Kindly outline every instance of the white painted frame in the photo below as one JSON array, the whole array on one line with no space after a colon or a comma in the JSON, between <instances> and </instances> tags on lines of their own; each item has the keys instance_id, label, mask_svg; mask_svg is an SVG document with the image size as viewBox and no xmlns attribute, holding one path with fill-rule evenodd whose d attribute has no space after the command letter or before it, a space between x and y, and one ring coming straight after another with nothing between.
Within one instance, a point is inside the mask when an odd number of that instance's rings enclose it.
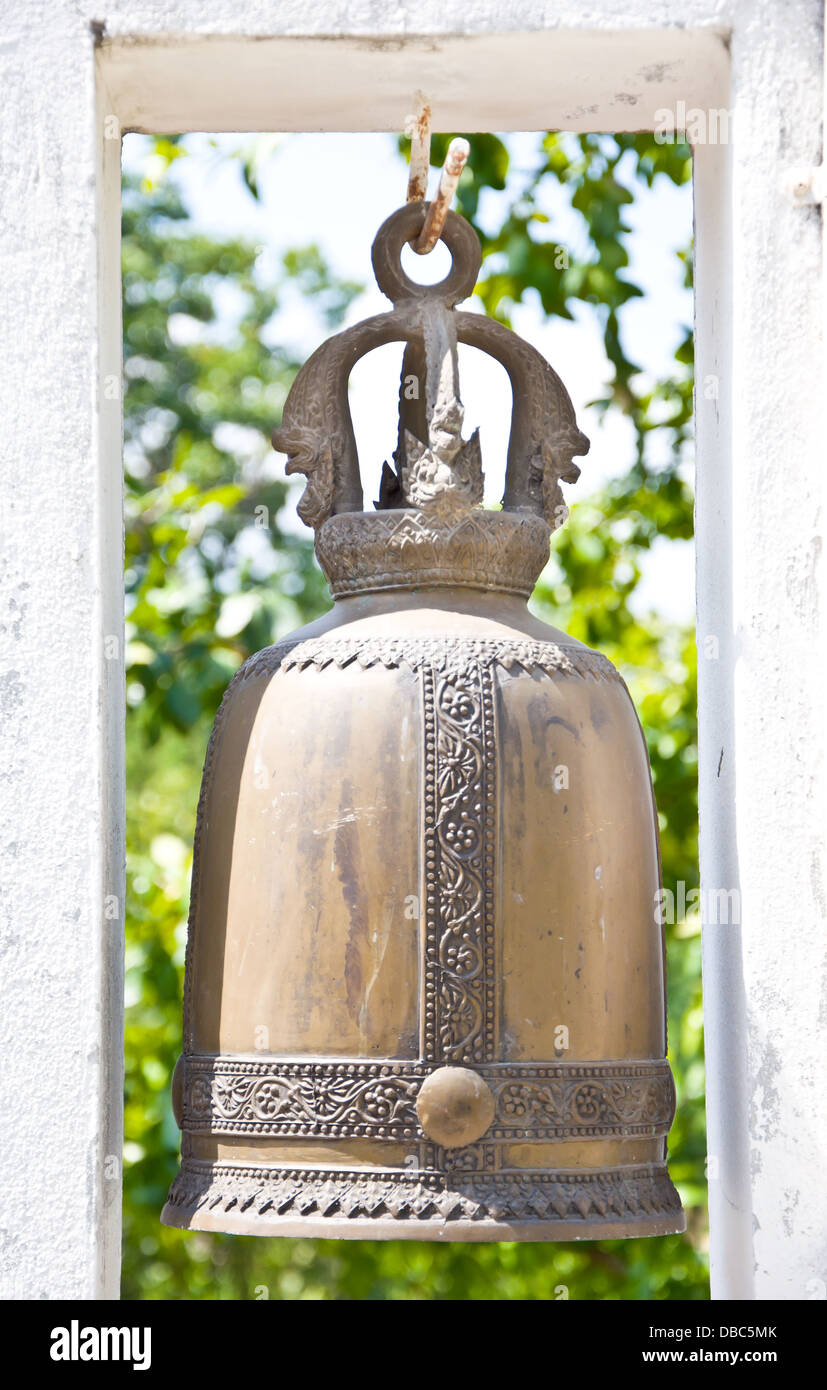
<instances>
[{"instance_id":1,"label":"white painted frame","mask_svg":"<svg viewBox=\"0 0 827 1390\"><path fill-rule=\"evenodd\" d=\"M732 142L695 150L697 261L698 632L702 648L700 695L701 872L704 889L739 888L743 926L705 928L712 1285L714 1298L824 1298L825 1185L822 1176L826 1105L823 1086L824 870L823 516L823 256L820 208L794 204L787 173L820 164L823 94L821 0L565 0L398 0L391 9L374 0L219 0L208 8L195 0L33 1L5 18L0 60L4 131L1 238L7 311L0 324L0 357L7 394L2 635L8 655L0 680L5 868L0 949L4 969L2 1294L6 1297L117 1297L119 1273L124 845L121 406L111 387L120 379L120 130L399 130L419 88L431 96L436 130L652 129L658 108L731 108Z\"/></svg>"}]
</instances>

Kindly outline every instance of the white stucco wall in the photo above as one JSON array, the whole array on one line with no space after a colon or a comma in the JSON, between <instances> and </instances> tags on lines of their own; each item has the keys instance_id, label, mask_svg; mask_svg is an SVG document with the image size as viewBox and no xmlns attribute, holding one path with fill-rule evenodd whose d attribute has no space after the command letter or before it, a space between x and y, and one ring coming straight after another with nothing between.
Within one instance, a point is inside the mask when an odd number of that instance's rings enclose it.
<instances>
[{"instance_id":1,"label":"white stucco wall","mask_svg":"<svg viewBox=\"0 0 827 1390\"><path fill-rule=\"evenodd\" d=\"M104 139L104 117L141 129L400 129L417 88L431 95L437 129L651 128L659 106L731 106L736 117L732 144L697 148L699 379L718 378L718 397L698 399L699 635L719 638L718 659L701 662L701 836L704 886L741 889L741 927L709 927L705 946L714 1296L808 1298L823 1280L827 1201L821 1175L825 1122L823 1059L824 903L824 622L822 456L823 304L821 210L795 205L785 181L788 169L819 163L823 103L822 7L818 0L590 0L498 0L365 0L220 0L206 8L199 0L33 0L4 14L0 44L3 101L0 235L5 301L0 340L5 390L0 714L3 857L1 937L4 1138L0 1187L0 1289L4 1296L86 1297L117 1294L119 1181L107 1156L120 1153L121 921L106 917L107 896L123 901L122 664L106 640L121 637L120 409L104 386L119 370L118 141Z\"/></svg>"},{"instance_id":2,"label":"white stucco wall","mask_svg":"<svg viewBox=\"0 0 827 1390\"><path fill-rule=\"evenodd\" d=\"M821 163L821 6L798 4L768 9L737 26L731 42L734 142L730 148L699 148L695 159L698 363L696 405L701 867L705 890L736 889L740 895L740 922L704 926L704 989L708 1063L707 1098L713 1291L723 1297L824 1298L827 1266L827 1209L817 1175L827 1136L823 1075L825 958L824 853L824 704L823 453L819 383L824 370L821 212L816 206L797 207L789 191L788 169ZM729 164L730 198L720 207L721 164ZM705 383L719 376L720 396L706 400Z\"/></svg>"},{"instance_id":3,"label":"white stucco wall","mask_svg":"<svg viewBox=\"0 0 827 1390\"><path fill-rule=\"evenodd\" d=\"M88 23L73 5L38 3L4 11L0 52L2 183L0 250L3 280L0 337L3 388L2 545L0 549L0 776L0 883L2 1166L0 1185L0 1286L4 1297L88 1297L117 1288L119 1258L122 920L104 922L104 898L111 893L122 903L122 662L105 660L104 637L123 633L122 601L117 580L121 549L121 490L114 464L120 425L117 401L107 427L98 414L101 371L100 234L95 60ZM117 279L109 287L105 318L117 323ZM120 371L117 331L109 370Z\"/></svg>"}]
</instances>

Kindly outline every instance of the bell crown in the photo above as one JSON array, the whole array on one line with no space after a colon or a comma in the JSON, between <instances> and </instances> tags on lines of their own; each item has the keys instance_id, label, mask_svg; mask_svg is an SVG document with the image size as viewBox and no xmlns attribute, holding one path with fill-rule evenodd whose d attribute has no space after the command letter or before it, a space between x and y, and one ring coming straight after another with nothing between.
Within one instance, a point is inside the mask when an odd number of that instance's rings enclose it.
<instances>
[{"instance_id":1,"label":"bell crown","mask_svg":"<svg viewBox=\"0 0 827 1390\"><path fill-rule=\"evenodd\" d=\"M484 315L458 312L454 306L473 292L482 260L479 239L467 220L449 212L441 235L453 257L448 275L436 285L418 284L407 275L401 263L402 248L420 235L429 204L411 201L385 219L372 245L372 263L377 284L394 306L326 340L301 368L289 393L280 426L273 433L274 448L288 455L287 474L304 473L308 483L298 506L299 516L316 531L316 553L335 597L376 589L457 584L529 595L548 557L548 537L568 516L559 481L575 482L580 471L572 459L589 451L589 439L579 430L567 388L542 355L516 333ZM384 463L379 496L372 511L365 511L356 445L348 398L348 380L354 363L376 347L394 341L405 342L400 390L398 443L391 463ZM513 402L504 493L500 511L483 510L483 473L479 431L464 439L457 356L458 344L474 346L501 362L510 378Z\"/></svg>"}]
</instances>

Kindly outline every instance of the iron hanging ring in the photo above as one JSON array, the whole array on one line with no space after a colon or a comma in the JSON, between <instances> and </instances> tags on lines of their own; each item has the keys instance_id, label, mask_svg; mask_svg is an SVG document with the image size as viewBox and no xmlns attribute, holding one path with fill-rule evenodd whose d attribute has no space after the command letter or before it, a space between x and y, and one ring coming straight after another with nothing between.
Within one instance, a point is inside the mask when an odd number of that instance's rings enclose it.
<instances>
[{"instance_id":1,"label":"iron hanging ring","mask_svg":"<svg viewBox=\"0 0 827 1390\"><path fill-rule=\"evenodd\" d=\"M448 212L440 239L444 241L452 255L452 264L448 275L436 284L420 284L411 279L401 267L401 254L404 246L417 238L425 222L429 204L421 201L408 203L389 216L381 226L374 240L371 253L374 274L380 289L395 305L405 300L433 298L440 300L450 307L468 297L474 290L481 264L481 248L476 232L465 219L452 212Z\"/></svg>"}]
</instances>

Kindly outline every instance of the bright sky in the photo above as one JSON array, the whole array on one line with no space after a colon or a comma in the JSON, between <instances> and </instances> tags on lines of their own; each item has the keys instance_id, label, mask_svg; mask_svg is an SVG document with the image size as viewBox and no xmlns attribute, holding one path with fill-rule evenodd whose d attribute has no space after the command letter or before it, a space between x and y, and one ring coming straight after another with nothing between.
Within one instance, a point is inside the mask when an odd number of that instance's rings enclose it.
<instances>
[{"instance_id":1,"label":"bright sky","mask_svg":"<svg viewBox=\"0 0 827 1390\"><path fill-rule=\"evenodd\" d=\"M386 216L405 201L408 168L388 135L324 133L283 136L259 171L260 203L243 187L238 162L222 160L221 153L236 150L251 137L192 135L186 141L191 155L174 163L173 174L198 225L209 235L240 235L261 245L260 272L275 276L277 260L286 248L316 242L334 271L367 286L349 311L348 324L390 307L371 278L370 249L375 232ZM682 269L674 252L688 244L692 223L691 190L660 178L651 190L637 186L635 202L628 206L630 277L645 293L623 309L622 327L627 355L655 377L670 371L672 354L692 316L692 297L682 284ZM607 370L597 318L583 305L574 321L547 321L538 301L519 306L513 326L545 355L564 380L577 412L578 422L592 441L579 483L564 490L570 505L628 467L633 453L632 426L615 412L601 418L586 403L602 394ZM401 346L389 345L362 359L351 376L351 403L367 503L377 495L382 462L395 448ZM501 366L472 349L459 349L466 436L480 426L487 501L497 501L502 492L511 403L509 382ZM653 607L669 620L689 620L693 612L694 562L692 545L663 541L650 555L634 604L640 612ZM277 334L305 356L319 343L319 320L295 296L278 315ZM535 158L537 135L505 136L512 156L507 193L489 193L479 212L483 224L496 213L495 202L519 190ZM580 224L559 187L549 187L547 205L552 235L576 245ZM442 244L427 258L407 253L407 273L423 281L443 278L450 260ZM125 137L124 167L144 166L149 141L138 135ZM296 479L295 496L300 495L304 480ZM431 193L439 174L432 169Z\"/></svg>"}]
</instances>

